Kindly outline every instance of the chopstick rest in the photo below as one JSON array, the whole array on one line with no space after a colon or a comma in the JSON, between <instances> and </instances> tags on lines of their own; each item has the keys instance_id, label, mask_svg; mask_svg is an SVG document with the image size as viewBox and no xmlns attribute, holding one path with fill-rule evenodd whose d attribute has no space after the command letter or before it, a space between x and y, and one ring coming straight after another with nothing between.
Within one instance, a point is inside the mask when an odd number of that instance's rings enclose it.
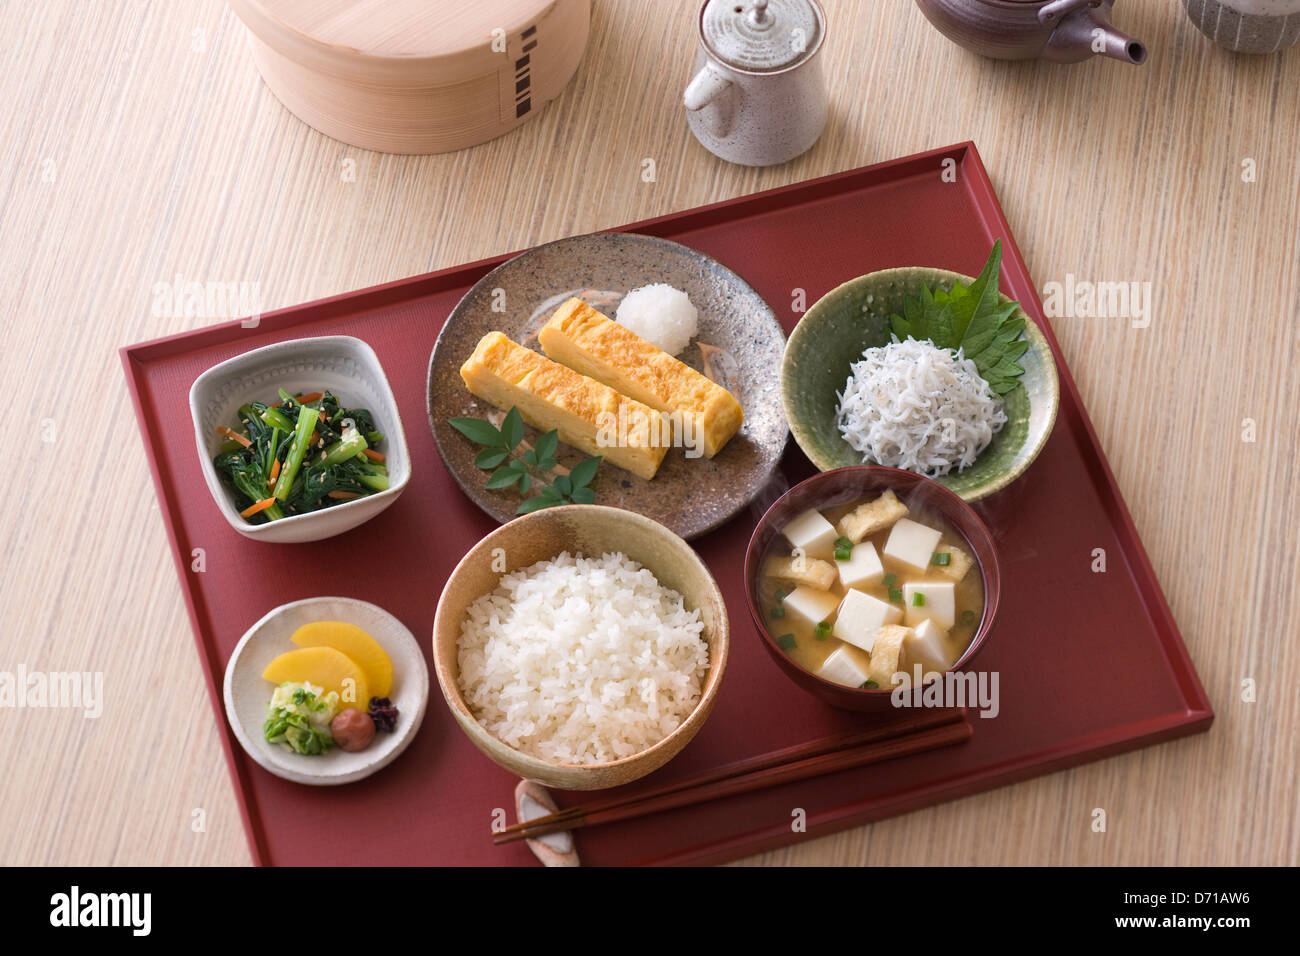
<instances>
[{"instance_id":1,"label":"chopstick rest","mask_svg":"<svg viewBox=\"0 0 1300 956\"><path fill-rule=\"evenodd\" d=\"M565 830L525 840L528 847L545 867L579 867L580 863L572 833ZM537 818L559 813L559 808L547 789L535 781L524 779L515 787L515 803L518 822L522 824Z\"/></svg>"}]
</instances>

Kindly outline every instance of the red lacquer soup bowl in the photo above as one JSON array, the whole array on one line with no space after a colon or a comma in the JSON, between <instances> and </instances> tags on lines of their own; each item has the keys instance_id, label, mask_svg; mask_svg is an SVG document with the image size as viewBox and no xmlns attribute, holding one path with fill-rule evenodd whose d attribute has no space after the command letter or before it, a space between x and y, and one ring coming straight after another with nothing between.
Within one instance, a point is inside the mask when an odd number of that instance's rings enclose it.
<instances>
[{"instance_id":1,"label":"red lacquer soup bowl","mask_svg":"<svg viewBox=\"0 0 1300 956\"><path fill-rule=\"evenodd\" d=\"M767 650L784 673L799 686L833 706L855 710L887 712L894 709L890 699L894 688L855 688L832 682L798 664L780 647L759 602L760 571L763 561L788 522L809 509L823 510L876 497L890 489L913 510L939 515L965 542L968 551L983 582L984 604L982 615L969 646L950 670L965 670L989 638L1000 601L1001 575L995 546L987 526L961 498L938 483L909 471L877 466L859 466L822 472L789 490L770 507L759 522L749 542L745 563L746 598L751 618Z\"/></svg>"}]
</instances>

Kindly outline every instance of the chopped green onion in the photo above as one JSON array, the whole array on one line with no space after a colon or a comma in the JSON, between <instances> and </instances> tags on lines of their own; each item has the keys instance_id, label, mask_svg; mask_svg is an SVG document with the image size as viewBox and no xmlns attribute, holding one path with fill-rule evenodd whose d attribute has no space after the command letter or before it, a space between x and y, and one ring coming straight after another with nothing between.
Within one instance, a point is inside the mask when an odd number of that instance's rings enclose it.
<instances>
[{"instance_id":1,"label":"chopped green onion","mask_svg":"<svg viewBox=\"0 0 1300 956\"><path fill-rule=\"evenodd\" d=\"M942 553L935 553L932 557L931 564L937 566L949 566L951 559L951 554L944 552Z\"/></svg>"},{"instance_id":2,"label":"chopped green onion","mask_svg":"<svg viewBox=\"0 0 1300 956\"><path fill-rule=\"evenodd\" d=\"M834 554L836 561L847 561L851 560L851 549L836 547Z\"/></svg>"},{"instance_id":3,"label":"chopped green onion","mask_svg":"<svg viewBox=\"0 0 1300 956\"><path fill-rule=\"evenodd\" d=\"M969 609L962 612L961 617L961 622L964 624L974 624L976 620L976 615L974 611Z\"/></svg>"},{"instance_id":4,"label":"chopped green onion","mask_svg":"<svg viewBox=\"0 0 1300 956\"><path fill-rule=\"evenodd\" d=\"M854 542L847 538L842 536L835 541L834 545L836 549L852 549L854 546Z\"/></svg>"},{"instance_id":5,"label":"chopped green onion","mask_svg":"<svg viewBox=\"0 0 1300 956\"><path fill-rule=\"evenodd\" d=\"M913 600L913 606L920 607L925 605L925 594L919 591L914 593Z\"/></svg>"},{"instance_id":6,"label":"chopped green onion","mask_svg":"<svg viewBox=\"0 0 1300 956\"><path fill-rule=\"evenodd\" d=\"M794 636L791 632L780 636L776 640L778 646L786 650L793 649L796 645L796 641Z\"/></svg>"},{"instance_id":7,"label":"chopped green onion","mask_svg":"<svg viewBox=\"0 0 1300 956\"><path fill-rule=\"evenodd\" d=\"M861 684L859 689L879 689L879 684L874 680L870 679Z\"/></svg>"},{"instance_id":8,"label":"chopped green onion","mask_svg":"<svg viewBox=\"0 0 1300 956\"><path fill-rule=\"evenodd\" d=\"M783 602L788 593L784 589L779 589L774 593L775 600L779 603Z\"/></svg>"},{"instance_id":9,"label":"chopped green onion","mask_svg":"<svg viewBox=\"0 0 1300 956\"><path fill-rule=\"evenodd\" d=\"M785 609L781 606L770 608L770 613L773 618L783 618L785 615Z\"/></svg>"},{"instance_id":10,"label":"chopped green onion","mask_svg":"<svg viewBox=\"0 0 1300 956\"><path fill-rule=\"evenodd\" d=\"M897 583L897 575L894 573L887 573L883 579L883 583L886 588L894 588Z\"/></svg>"},{"instance_id":11,"label":"chopped green onion","mask_svg":"<svg viewBox=\"0 0 1300 956\"><path fill-rule=\"evenodd\" d=\"M889 600L893 602L901 602L903 599L903 591L901 588L893 587L889 589Z\"/></svg>"},{"instance_id":12,"label":"chopped green onion","mask_svg":"<svg viewBox=\"0 0 1300 956\"><path fill-rule=\"evenodd\" d=\"M821 621L816 625L815 632L817 639L822 640L829 636L833 626L827 621Z\"/></svg>"}]
</instances>

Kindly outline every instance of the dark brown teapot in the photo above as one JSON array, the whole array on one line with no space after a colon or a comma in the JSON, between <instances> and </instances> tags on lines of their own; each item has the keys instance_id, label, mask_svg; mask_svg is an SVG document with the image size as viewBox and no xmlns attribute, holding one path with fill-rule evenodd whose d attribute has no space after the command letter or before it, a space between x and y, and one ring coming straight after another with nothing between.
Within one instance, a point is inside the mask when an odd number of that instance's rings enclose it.
<instances>
[{"instance_id":1,"label":"dark brown teapot","mask_svg":"<svg viewBox=\"0 0 1300 956\"><path fill-rule=\"evenodd\" d=\"M1115 29L1110 22L1110 12L1116 0L915 0L924 14L947 38L974 52L998 59L1023 59L1042 58L1057 62L1075 62L1101 55L1140 65L1146 58L1146 48L1141 42Z\"/></svg>"}]
</instances>

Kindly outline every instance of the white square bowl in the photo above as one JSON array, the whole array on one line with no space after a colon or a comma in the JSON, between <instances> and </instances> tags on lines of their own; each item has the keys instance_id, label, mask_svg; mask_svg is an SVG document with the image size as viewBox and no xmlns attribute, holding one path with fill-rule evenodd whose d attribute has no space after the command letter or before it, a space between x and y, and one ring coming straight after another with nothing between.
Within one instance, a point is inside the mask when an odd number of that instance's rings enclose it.
<instances>
[{"instance_id":1,"label":"white square bowl","mask_svg":"<svg viewBox=\"0 0 1300 956\"><path fill-rule=\"evenodd\" d=\"M194 381L189 396L199 457L205 480L221 513L235 530L251 539L279 543L296 543L321 540L355 528L392 505L410 480L410 460L396 401L374 350L362 340L348 336L326 336L281 342L244 353L208 369ZM212 461L224 439L216 432L219 426L234 428L239 424L238 408L249 401L276 402L278 387L295 394L329 389L345 407L368 408L385 439L379 450L383 451L390 482L388 490L314 512L254 525L241 516L237 493L221 478Z\"/></svg>"}]
</instances>

